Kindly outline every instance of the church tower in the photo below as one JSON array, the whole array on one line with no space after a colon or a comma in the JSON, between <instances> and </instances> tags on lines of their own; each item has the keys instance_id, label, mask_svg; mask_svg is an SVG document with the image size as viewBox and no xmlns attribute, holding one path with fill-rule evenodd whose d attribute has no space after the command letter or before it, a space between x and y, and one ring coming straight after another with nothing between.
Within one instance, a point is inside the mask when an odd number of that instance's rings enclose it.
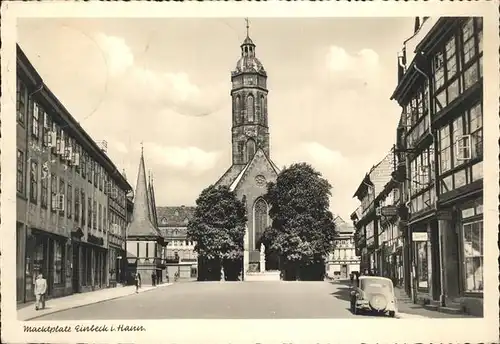
<instances>
[{"instance_id":1,"label":"church tower","mask_svg":"<svg viewBox=\"0 0 500 344\"><path fill-rule=\"evenodd\" d=\"M247 31L247 35L241 46L241 56L237 63L236 68L231 74L232 87L231 91L232 101L232 161L233 165L246 165L252 158L260 147L269 158L269 136L267 102L267 74L261 62L257 59L255 45L249 36L249 25L247 20L246 25Z\"/></svg>"}]
</instances>

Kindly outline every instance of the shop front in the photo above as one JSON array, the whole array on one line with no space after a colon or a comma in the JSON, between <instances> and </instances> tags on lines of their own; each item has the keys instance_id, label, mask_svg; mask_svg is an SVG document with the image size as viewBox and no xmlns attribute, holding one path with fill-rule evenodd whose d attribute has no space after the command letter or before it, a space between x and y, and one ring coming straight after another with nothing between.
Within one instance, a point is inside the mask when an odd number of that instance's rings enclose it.
<instances>
[{"instance_id":1,"label":"shop front","mask_svg":"<svg viewBox=\"0 0 500 344\"><path fill-rule=\"evenodd\" d=\"M431 251L431 246L427 223L425 223L412 226L411 236L412 246L412 275L414 298L420 302L425 303L429 303L432 298L431 295L431 278L432 274Z\"/></svg>"},{"instance_id":2,"label":"shop front","mask_svg":"<svg viewBox=\"0 0 500 344\"><path fill-rule=\"evenodd\" d=\"M107 251L105 247L103 247L103 239L89 234L86 242L80 242L79 247L79 265L80 271L79 276L79 292L87 292L105 288L107 285Z\"/></svg>"},{"instance_id":3,"label":"shop front","mask_svg":"<svg viewBox=\"0 0 500 344\"><path fill-rule=\"evenodd\" d=\"M69 238L33 228L28 230L26 238L25 283L25 302L31 301L35 301L34 288L34 283L36 278L40 273L47 281L47 297L51 298L69 295L72 293L71 284L71 250Z\"/></svg>"},{"instance_id":4,"label":"shop front","mask_svg":"<svg viewBox=\"0 0 500 344\"><path fill-rule=\"evenodd\" d=\"M109 287L116 287L120 283L124 283L123 278L124 269L122 265L124 262L125 253L121 246L117 243L111 243L110 241L108 252L108 275Z\"/></svg>"},{"instance_id":5,"label":"shop front","mask_svg":"<svg viewBox=\"0 0 500 344\"><path fill-rule=\"evenodd\" d=\"M458 305L470 314L482 316L483 312L483 255L484 233L483 202L482 197L464 200L458 205L443 210L439 220L440 225L443 232L444 288L446 292L445 299L448 306Z\"/></svg>"}]
</instances>

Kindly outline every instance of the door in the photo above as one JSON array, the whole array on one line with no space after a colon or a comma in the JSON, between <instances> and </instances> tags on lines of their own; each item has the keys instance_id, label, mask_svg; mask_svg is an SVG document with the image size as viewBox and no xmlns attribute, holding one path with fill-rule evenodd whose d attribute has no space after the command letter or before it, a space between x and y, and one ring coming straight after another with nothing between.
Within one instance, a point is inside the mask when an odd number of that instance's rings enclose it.
<instances>
[{"instance_id":1,"label":"door","mask_svg":"<svg viewBox=\"0 0 500 344\"><path fill-rule=\"evenodd\" d=\"M347 278L347 265L343 264L345 265L342 265L341 270L341 278Z\"/></svg>"},{"instance_id":2,"label":"door","mask_svg":"<svg viewBox=\"0 0 500 344\"><path fill-rule=\"evenodd\" d=\"M80 291L79 288L80 282L79 278L80 273L79 264L80 263L79 256L79 247L77 244L73 244L72 251L72 285L73 293L77 293Z\"/></svg>"}]
</instances>

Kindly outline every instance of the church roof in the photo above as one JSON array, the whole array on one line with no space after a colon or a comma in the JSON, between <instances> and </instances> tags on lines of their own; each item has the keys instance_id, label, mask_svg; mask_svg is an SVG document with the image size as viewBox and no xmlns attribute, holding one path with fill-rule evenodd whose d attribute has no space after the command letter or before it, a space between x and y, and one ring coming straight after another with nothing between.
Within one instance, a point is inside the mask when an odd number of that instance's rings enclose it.
<instances>
[{"instance_id":1,"label":"church roof","mask_svg":"<svg viewBox=\"0 0 500 344\"><path fill-rule=\"evenodd\" d=\"M250 161L246 164L233 181L229 186L231 191L234 191L244 176L249 167L250 167L255 159L260 155L264 157L270 164L276 175L279 174L279 170L269 157L267 156L263 150L259 147Z\"/></svg>"},{"instance_id":2,"label":"church roof","mask_svg":"<svg viewBox=\"0 0 500 344\"><path fill-rule=\"evenodd\" d=\"M145 166L143 153L141 151L141 156L139 166L134 201L132 222L128 225L127 232L127 237L159 237L161 235L157 228L153 223L151 219L150 208L150 200L148 196L148 187L146 179Z\"/></svg>"},{"instance_id":3,"label":"church roof","mask_svg":"<svg viewBox=\"0 0 500 344\"><path fill-rule=\"evenodd\" d=\"M230 186L240 173L246 166L247 165L232 165L220 178L215 184L217 186L221 185Z\"/></svg>"},{"instance_id":4,"label":"church roof","mask_svg":"<svg viewBox=\"0 0 500 344\"><path fill-rule=\"evenodd\" d=\"M191 220L194 214L196 207L192 206L172 206L156 207L157 217L159 226L164 227L182 227L187 226L187 221Z\"/></svg>"}]
</instances>

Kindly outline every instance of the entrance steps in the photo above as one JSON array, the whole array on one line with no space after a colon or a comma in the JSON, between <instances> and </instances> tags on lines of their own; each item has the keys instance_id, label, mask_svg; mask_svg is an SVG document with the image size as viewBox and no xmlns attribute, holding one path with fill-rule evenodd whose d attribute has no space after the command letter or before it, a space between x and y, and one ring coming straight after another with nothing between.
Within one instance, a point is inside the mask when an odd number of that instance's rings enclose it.
<instances>
[{"instance_id":1,"label":"entrance steps","mask_svg":"<svg viewBox=\"0 0 500 344\"><path fill-rule=\"evenodd\" d=\"M244 280L244 281L248 282L255 281L280 281L280 272L278 271L267 271L263 272L249 272L245 273Z\"/></svg>"}]
</instances>

